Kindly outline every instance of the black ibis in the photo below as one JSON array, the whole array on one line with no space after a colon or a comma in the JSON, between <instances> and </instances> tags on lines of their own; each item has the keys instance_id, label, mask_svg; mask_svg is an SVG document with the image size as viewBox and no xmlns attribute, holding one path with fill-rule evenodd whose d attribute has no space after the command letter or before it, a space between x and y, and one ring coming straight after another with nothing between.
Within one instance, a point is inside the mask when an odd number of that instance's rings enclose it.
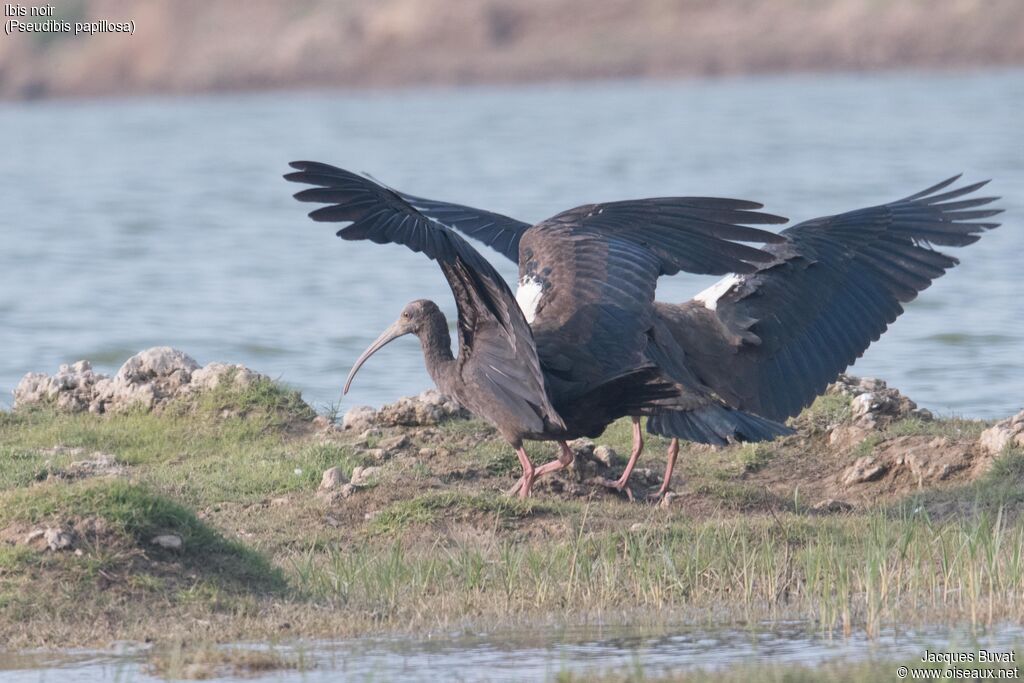
<instances>
[{"instance_id":1,"label":"black ibis","mask_svg":"<svg viewBox=\"0 0 1024 683\"><path fill-rule=\"evenodd\" d=\"M655 303L647 356L674 382L701 393L709 392L721 400L690 410L663 411L648 419L648 432L672 437L665 476L657 496L667 491L681 439L721 445L731 440L765 441L786 432L778 423L799 413L867 349L903 311L902 307L958 261L931 246L965 246L978 240L982 232L999 224L984 221L1002 211L985 207L997 197L960 198L978 191L988 180L947 190L960 175L894 202L802 222L780 232L779 240L762 247L773 256L750 271L734 273L682 304ZM485 243L520 265L522 291L532 292L525 303L529 312L557 303L556 291L549 289L550 276L534 259L534 226L509 217L465 206L398 193L425 215ZM634 448L620 479L602 482L623 491L643 446L639 420L634 416ZM648 217L632 215L637 234L646 234Z\"/></svg>"},{"instance_id":2,"label":"black ibis","mask_svg":"<svg viewBox=\"0 0 1024 683\"><path fill-rule=\"evenodd\" d=\"M700 273L755 272L753 263L771 260L770 253L737 242L782 242L778 235L745 225L786 222L783 218L758 212L761 204L714 198L662 198L588 205L565 211L535 226L522 240L521 279L516 298L493 267L452 230L419 211L397 193L368 179L329 165L315 162L293 162L287 180L316 186L296 193L297 200L328 204L309 213L313 220L352 223L336 233L344 239L400 243L437 261L455 297L458 313L459 354L453 357L447 323L435 303L420 300L407 305L400 316L356 361L345 386L371 354L402 334L418 335L428 370L439 389L491 423L516 450L524 470L518 493L526 497L536 476L559 469L573 460L566 439L598 435L619 416L652 414L656 410L684 410L687 416L700 415L703 407L716 417L737 414L698 382L687 387L666 376L646 353L655 324L654 293L657 277L683 270ZM560 441L559 457L535 470L522 446L524 438ZM742 416L745 423L771 425L772 430L786 429L756 416ZM700 417L683 420L701 426Z\"/></svg>"}]
</instances>

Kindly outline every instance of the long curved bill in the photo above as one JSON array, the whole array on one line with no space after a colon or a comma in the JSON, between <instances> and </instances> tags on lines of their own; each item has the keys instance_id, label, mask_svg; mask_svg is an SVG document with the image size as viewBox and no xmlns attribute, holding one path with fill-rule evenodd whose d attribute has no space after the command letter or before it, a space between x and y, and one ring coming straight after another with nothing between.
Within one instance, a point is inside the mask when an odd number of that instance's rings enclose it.
<instances>
[{"instance_id":1,"label":"long curved bill","mask_svg":"<svg viewBox=\"0 0 1024 683\"><path fill-rule=\"evenodd\" d=\"M356 374L363 364L377 351L395 339L410 333L403 329L398 321L391 325L359 356L348 375L343 390L343 394L347 394L351 384Z\"/></svg>"}]
</instances>

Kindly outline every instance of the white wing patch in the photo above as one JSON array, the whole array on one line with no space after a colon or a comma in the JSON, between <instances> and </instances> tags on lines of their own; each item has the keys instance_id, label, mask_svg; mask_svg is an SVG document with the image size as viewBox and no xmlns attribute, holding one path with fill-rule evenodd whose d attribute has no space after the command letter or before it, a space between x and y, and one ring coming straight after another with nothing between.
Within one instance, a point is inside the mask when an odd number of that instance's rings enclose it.
<instances>
[{"instance_id":1,"label":"white wing patch","mask_svg":"<svg viewBox=\"0 0 1024 683\"><path fill-rule=\"evenodd\" d=\"M716 310L718 301L723 296L733 287L743 282L742 276L735 274L730 274L696 295L693 299L702 303L708 310Z\"/></svg>"},{"instance_id":2,"label":"white wing patch","mask_svg":"<svg viewBox=\"0 0 1024 683\"><path fill-rule=\"evenodd\" d=\"M516 300L524 315L528 323L533 323L542 294L542 283L537 279L531 276L527 275L520 280L516 294Z\"/></svg>"}]
</instances>

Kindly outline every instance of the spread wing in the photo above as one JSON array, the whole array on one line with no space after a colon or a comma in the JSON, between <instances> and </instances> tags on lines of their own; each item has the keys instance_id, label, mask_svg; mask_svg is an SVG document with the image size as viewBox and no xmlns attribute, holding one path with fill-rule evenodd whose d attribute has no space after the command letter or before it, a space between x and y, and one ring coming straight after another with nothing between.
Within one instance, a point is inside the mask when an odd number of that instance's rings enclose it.
<instances>
[{"instance_id":1,"label":"spread wing","mask_svg":"<svg viewBox=\"0 0 1024 683\"><path fill-rule=\"evenodd\" d=\"M767 248L776 258L750 274L733 275L682 306L658 305L658 315L670 322L698 376L734 406L778 421L797 413L864 352L902 312L904 304L959 262L930 245L963 246L977 241L983 232L999 224L985 221L1002 210L986 208L996 197L961 198L980 189L987 181L947 190L958 176L895 202L806 221L781 232L787 242Z\"/></svg>"},{"instance_id":2,"label":"spread wing","mask_svg":"<svg viewBox=\"0 0 1024 683\"><path fill-rule=\"evenodd\" d=\"M543 421L562 427L562 422L549 400L530 328L506 284L493 266L452 230L426 217L392 191L356 174L323 163L300 161L289 164L298 171L285 175L286 180L317 186L294 194L299 201L328 204L308 214L315 221L352 223L336 232L342 239L401 244L438 262L455 298L458 310L459 362L463 379L489 386L497 399L531 429L543 431Z\"/></svg>"},{"instance_id":3,"label":"spread wing","mask_svg":"<svg viewBox=\"0 0 1024 683\"><path fill-rule=\"evenodd\" d=\"M531 224L499 214L463 205L423 198L393 190L399 196L427 217L449 227L453 228L493 248L512 261L517 263L520 239Z\"/></svg>"},{"instance_id":4,"label":"spread wing","mask_svg":"<svg viewBox=\"0 0 1024 683\"><path fill-rule=\"evenodd\" d=\"M654 318L654 296L657 278L684 270L697 273L752 272L757 268L751 263L772 260L771 254L737 241L782 242L778 235L745 225L784 222L783 218L755 211L761 205L737 200L706 198L658 198L581 206L557 215L527 230L519 241L520 287L518 297L533 328L540 355L550 376L588 380L637 363L646 349Z\"/></svg>"}]
</instances>

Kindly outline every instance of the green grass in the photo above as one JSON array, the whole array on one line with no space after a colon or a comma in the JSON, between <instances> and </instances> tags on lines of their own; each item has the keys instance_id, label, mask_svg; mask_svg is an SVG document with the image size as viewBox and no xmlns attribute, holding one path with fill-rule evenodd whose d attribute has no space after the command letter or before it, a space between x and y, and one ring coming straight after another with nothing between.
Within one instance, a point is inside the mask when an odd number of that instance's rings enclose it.
<instances>
[{"instance_id":1,"label":"green grass","mask_svg":"<svg viewBox=\"0 0 1024 683\"><path fill-rule=\"evenodd\" d=\"M877 631L891 623L986 623L1024 618L1024 455L1012 451L996 461L991 472L969 484L924 493L845 515L808 515L795 496L774 493L764 485L805 453L784 441L720 449L686 448L680 456L681 500L665 508L624 501L597 489L589 499L544 494L525 502L502 495L519 470L513 451L481 422L454 421L408 436L435 451L427 460L411 447L387 460L381 484L329 502L315 495L322 471L336 465L349 477L354 466L376 464L354 434L323 434L303 427L302 410L287 391L260 385L233 403L222 393L153 414L63 415L44 410L0 414L0 530L16 541L30 528L103 519L105 534L83 536L81 556L0 543L0 636L29 646L45 642L87 643L115 638L165 638L201 627L213 638L274 637L286 621L289 636L343 635L466 624L625 622L808 620L824 629ZM112 453L125 468L118 476L78 480L45 479L94 451ZM975 434L978 427L905 421L892 426L893 434ZM849 409L842 397L823 397L809 412L808 424L830 424ZM622 419L600 441L624 453L631 445L631 423ZM149 542L158 533L178 533L186 542L181 554L156 548ZM667 441L649 437L642 466L660 467ZM529 444L537 463L555 455L551 443ZM58 445L83 448L82 454L46 451Z\"/></svg>"},{"instance_id":2,"label":"green grass","mask_svg":"<svg viewBox=\"0 0 1024 683\"><path fill-rule=\"evenodd\" d=\"M198 413L213 416L220 416L226 411L233 415L239 415L262 422L267 426L284 427L295 421L310 421L317 415L312 408L303 401L299 392L265 377L258 377L242 390L233 385L234 369L225 374L217 386L196 396L191 400L178 401L177 406L185 408L184 412L191 415Z\"/></svg>"},{"instance_id":3,"label":"green grass","mask_svg":"<svg viewBox=\"0 0 1024 683\"><path fill-rule=\"evenodd\" d=\"M129 546L146 548L146 553L158 557L177 557L177 551L164 550L151 545L152 538L161 534L177 534L185 541L180 556L190 565L191 570L223 589L244 592L255 590L283 590L284 581L280 572L272 568L265 558L238 541L230 541L198 519L192 511L175 502L154 493L146 487L118 480L100 480L37 486L0 494L0 528L19 522L36 525L45 524L56 525L67 519L101 519L115 539L120 536L129 541ZM71 563L90 561L70 554L59 555ZM22 564L28 558L21 553Z\"/></svg>"},{"instance_id":4,"label":"green grass","mask_svg":"<svg viewBox=\"0 0 1024 683\"><path fill-rule=\"evenodd\" d=\"M818 397L811 406L806 409L794 421L811 434L818 434L823 433L832 426L848 420L852 414L851 401L849 397L838 394L825 394Z\"/></svg>"},{"instance_id":5,"label":"green grass","mask_svg":"<svg viewBox=\"0 0 1024 683\"><path fill-rule=\"evenodd\" d=\"M927 510L936 517L961 516L982 512L992 514L999 510L1006 510L1009 516L1016 518L1024 506L1024 451L1011 449L992 462L991 468L985 475L965 485L952 489L930 490L915 495L897 507L913 507Z\"/></svg>"},{"instance_id":6,"label":"green grass","mask_svg":"<svg viewBox=\"0 0 1024 683\"><path fill-rule=\"evenodd\" d=\"M957 418L930 420L923 420L914 416L897 421L884 430L887 437L924 435L949 438L953 440L966 440L977 439L984 430L990 426L989 422L978 420L969 420Z\"/></svg>"},{"instance_id":7,"label":"green grass","mask_svg":"<svg viewBox=\"0 0 1024 683\"><path fill-rule=\"evenodd\" d=\"M767 466L776 455L770 443L761 442L744 444L737 449L737 457L745 472L756 472Z\"/></svg>"},{"instance_id":8,"label":"green grass","mask_svg":"<svg viewBox=\"0 0 1024 683\"><path fill-rule=\"evenodd\" d=\"M470 494L455 492L425 494L409 500L398 501L377 513L373 519L373 530L383 533L392 533L414 524L430 524L442 518L467 517L477 514L492 516L497 523L506 525L516 520L551 511L553 506L533 500L523 500L492 493Z\"/></svg>"},{"instance_id":9,"label":"green grass","mask_svg":"<svg viewBox=\"0 0 1024 683\"><path fill-rule=\"evenodd\" d=\"M868 435L853 448L851 453L853 457L859 458L872 455L876 446L882 442L884 437L882 435L873 433Z\"/></svg>"},{"instance_id":10,"label":"green grass","mask_svg":"<svg viewBox=\"0 0 1024 683\"><path fill-rule=\"evenodd\" d=\"M736 664L714 669L701 669L669 674L650 674L645 672L641 655L633 665L616 670L598 670L581 674L561 672L552 679L555 683L696 683L708 681L719 683L819 683L826 681L833 683L878 683L882 681L898 681L897 668L904 666L922 672L932 672L936 677L924 680L977 680L967 672L980 670L1014 669L1017 665L962 663L950 665L920 663L919 656L912 655L902 658L869 656L867 660L848 661L840 658L828 660L816 665L762 661L755 663ZM954 644L940 651L957 651ZM1020 661L1021 651L1015 647L1016 659ZM953 671L961 672L960 676L954 677Z\"/></svg>"},{"instance_id":11,"label":"green grass","mask_svg":"<svg viewBox=\"0 0 1024 683\"><path fill-rule=\"evenodd\" d=\"M602 613L608 619L640 611L666 619L683 614L717 613L719 618L754 620L801 617L817 622L823 630L864 628L873 634L889 623L927 623L953 614L980 625L1024 616L1024 525L1008 522L1004 516L982 514L965 521L934 522L909 510L900 516L879 512L866 516L808 518L786 513L775 517L740 517L644 526L638 530L591 529L586 504L565 504L564 532L537 542L517 541L497 524L494 532L463 541L457 536L399 536L386 544L363 542L356 546L315 548L294 557L292 574L297 585L309 595L354 613L385 615L388 620L407 624L429 613L431 621L468 613L500 619L518 615L558 613L569 619ZM456 522L463 516L457 507L438 500L402 508L404 521Z\"/></svg>"},{"instance_id":12,"label":"green grass","mask_svg":"<svg viewBox=\"0 0 1024 683\"><path fill-rule=\"evenodd\" d=\"M87 414L57 414L45 410L9 415L0 424L0 490L20 488L45 478L48 472L66 467L71 461L87 459L93 451L112 453L119 462L133 467L136 478L173 493L191 505L202 506L224 501L253 502L268 496L315 489L324 470L337 464L350 477L353 467L369 463L351 447L332 443L304 443L288 437L286 431L272 426L281 416L276 413L260 413L218 418L204 412L133 413L100 417ZM86 449L80 454L42 452L55 446Z\"/></svg>"}]
</instances>

